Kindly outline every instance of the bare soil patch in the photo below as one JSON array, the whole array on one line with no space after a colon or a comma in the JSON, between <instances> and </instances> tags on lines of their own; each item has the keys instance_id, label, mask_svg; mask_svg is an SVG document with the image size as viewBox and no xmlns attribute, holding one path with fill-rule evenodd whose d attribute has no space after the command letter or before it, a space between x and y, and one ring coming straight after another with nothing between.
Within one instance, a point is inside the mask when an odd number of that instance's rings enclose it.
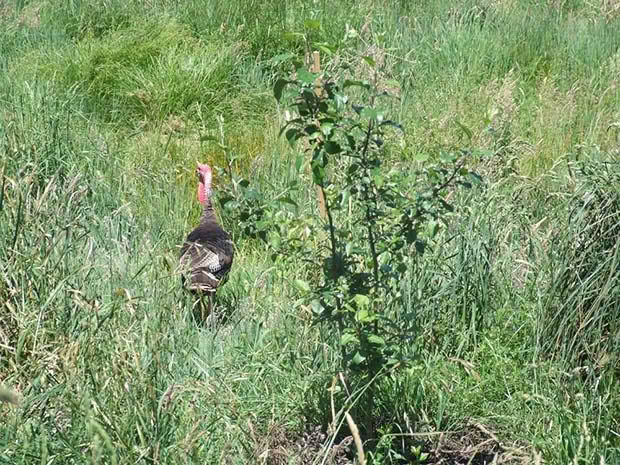
<instances>
[{"instance_id":1,"label":"bare soil patch","mask_svg":"<svg viewBox=\"0 0 620 465\"><path fill-rule=\"evenodd\" d=\"M433 442L428 442L421 450L429 454L423 465L518 465L543 463L539 455L533 454L529 448L514 444L508 445L500 441L488 427L478 423L470 423L457 431L440 433ZM356 452L351 435L331 443L330 439L319 426L311 427L301 434L293 434L280 426L272 426L264 437L258 438L251 428L255 457L259 463L271 465L311 465L317 463L323 463L331 465L354 465Z\"/></svg>"}]
</instances>

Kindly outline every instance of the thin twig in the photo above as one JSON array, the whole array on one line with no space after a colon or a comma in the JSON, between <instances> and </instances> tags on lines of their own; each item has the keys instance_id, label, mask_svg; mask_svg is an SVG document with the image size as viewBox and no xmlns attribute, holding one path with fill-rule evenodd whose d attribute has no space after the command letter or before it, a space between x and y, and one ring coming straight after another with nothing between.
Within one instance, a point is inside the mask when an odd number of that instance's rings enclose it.
<instances>
[{"instance_id":1,"label":"thin twig","mask_svg":"<svg viewBox=\"0 0 620 465\"><path fill-rule=\"evenodd\" d=\"M358 454L358 458L360 465L366 465L365 455L364 453L363 444L361 440L357 426L348 412L346 412L345 415L346 419L354 440Z\"/></svg>"},{"instance_id":2,"label":"thin twig","mask_svg":"<svg viewBox=\"0 0 620 465\"><path fill-rule=\"evenodd\" d=\"M373 275L375 286L377 286L379 282L379 273L378 254L377 256L373 227L374 225L369 204L371 199L368 187L364 186L363 190L366 204L366 226L368 234L368 240L373 262ZM368 125L364 145L361 151L362 156L362 160L366 161L369 149L370 141L373 129L372 119ZM368 172L368 176L370 177L370 173Z\"/></svg>"},{"instance_id":3,"label":"thin twig","mask_svg":"<svg viewBox=\"0 0 620 465\"><path fill-rule=\"evenodd\" d=\"M461 161L455 168L453 172L449 178L440 186L434 189L433 190L433 196L435 196L451 183L454 179L462 167L465 161Z\"/></svg>"}]
</instances>

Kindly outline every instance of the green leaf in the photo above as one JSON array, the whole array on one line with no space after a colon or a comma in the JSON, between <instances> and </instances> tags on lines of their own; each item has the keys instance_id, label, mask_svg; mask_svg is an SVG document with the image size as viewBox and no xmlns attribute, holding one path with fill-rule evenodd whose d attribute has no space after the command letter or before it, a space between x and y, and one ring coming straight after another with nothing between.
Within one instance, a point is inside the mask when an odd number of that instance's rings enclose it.
<instances>
[{"instance_id":1,"label":"green leaf","mask_svg":"<svg viewBox=\"0 0 620 465\"><path fill-rule=\"evenodd\" d=\"M424 253L426 245L423 241L417 240L415 242L415 246L417 253L421 255Z\"/></svg>"},{"instance_id":2,"label":"green leaf","mask_svg":"<svg viewBox=\"0 0 620 465\"><path fill-rule=\"evenodd\" d=\"M423 153L417 153L414 157L416 161L421 162L427 161L430 157L431 156L427 153Z\"/></svg>"},{"instance_id":3,"label":"green leaf","mask_svg":"<svg viewBox=\"0 0 620 465\"><path fill-rule=\"evenodd\" d=\"M356 144L355 139L350 135L348 134L346 135L347 141L351 150L354 151L356 150Z\"/></svg>"},{"instance_id":4,"label":"green leaf","mask_svg":"<svg viewBox=\"0 0 620 465\"><path fill-rule=\"evenodd\" d=\"M325 120L320 122L320 127L321 131L324 135L329 136L331 133L334 127L334 125L333 121L329 120Z\"/></svg>"},{"instance_id":5,"label":"green leaf","mask_svg":"<svg viewBox=\"0 0 620 465\"><path fill-rule=\"evenodd\" d=\"M310 135L317 133L321 130L320 129L316 124L308 124L304 129L307 134Z\"/></svg>"},{"instance_id":6,"label":"green leaf","mask_svg":"<svg viewBox=\"0 0 620 465\"><path fill-rule=\"evenodd\" d=\"M379 336L378 335L370 334L372 335L368 336L368 341L372 344L376 345L381 346L385 345L385 340Z\"/></svg>"},{"instance_id":7,"label":"green leaf","mask_svg":"<svg viewBox=\"0 0 620 465\"><path fill-rule=\"evenodd\" d=\"M343 85L343 89L345 89L349 87L361 87L365 89L369 89L370 88L370 84L366 81L356 80L352 80L346 79Z\"/></svg>"},{"instance_id":8,"label":"green leaf","mask_svg":"<svg viewBox=\"0 0 620 465\"><path fill-rule=\"evenodd\" d=\"M348 189L341 191L340 195L339 202L342 207L348 206L349 205L349 201L351 197L350 191Z\"/></svg>"},{"instance_id":9,"label":"green leaf","mask_svg":"<svg viewBox=\"0 0 620 465\"><path fill-rule=\"evenodd\" d=\"M347 95L342 94L338 93L334 93L334 101L335 101L338 108L341 109L347 104L349 100Z\"/></svg>"},{"instance_id":10,"label":"green leaf","mask_svg":"<svg viewBox=\"0 0 620 465\"><path fill-rule=\"evenodd\" d=\"M315 299L310 302L310 303L312 310L315 314L319 315L323 313L324 309L319 300Z\"/></svg>"},{"instance_id":11,"label":"green leaf","mask_svg":"<svg viewBox=\"0 0 620 465\"><path fill-rule=\"evenodd\" d=\"M280 78L275 82L273 91L275 97L278 102L280 101L282 94L282 92L286 85L290 83L290 81L285 79Z\"/></svg>"},{"instance_id":12,"label":"green leaf","mask_svg":"<svg viewBox=\"0 0 620 465\"><path fill-rule=\"evenodd\" d=\"M390 126L401 131L402 132L404 132L404 129L402 125L392 120L385 120L380 123L380 126Z\"/></svg>"},{"instance_id":13,"label":"green leaf","mask_svg":"<svg viewBox=\"0 0 620 465\"><path fill-rule=\"evenodd\" d=\"M297 79L305 84L310 85L314 84L315 81L317 77L317 74L309 72L309 71L304 68L301 68L297 70Z\"/></svg>"},{"instance_id":14,"label":"green leaf","mask_svg":"<svg viewBox=\"0 0 620 465\"><path fill-rule=\"evenodd\" d=\"M353 364L355 365L359 365L363 363L365 359L367 358L363 356L358 352L356 352L356 353L352 359Z\"/></svg>"},{"instance_id":15,"label":"green leaf","mask_svg":"<svg viewBox=\"0 0 620 465\"><path fill-rule=\"evenodd\" d=\"M300 134L301 134L299 130L295 128L290 128L285 132L285 136L287 140L291 146L294 146L296 141L300 136Z\"/></svg>"},{"instance_id":16,"label":"green leaf","mask_svg":"<svg viewBox=\"0 0 620 465\"><path fill-rule=\"evenodd\" d=\"M373 174L373 180L375 184L378 188L381 188L383 186L384 182L385 181L383 176L380 174Z\"/></svg>"},{"instance_id":17,"label":"green leaf","mask_svg":"<svg viewBox=\"0 0 620 465\"><path fill-rule=\"evenodd\" d=\"M363 56L362 58L369 66L373 68L376 66L376 62L375 61L372 57L368 56Z\"/></svg>"},{"instance_id":18,"label":"green leaf","mask_svg":"<svg viewBox=\"0 0 620 465\"><path fill-rule=\"evenodd\" d=\"M470 171L468 175L472 182L478 185L479 183L480 185L483 181L482 177L478 174Z\"/></svg>"},{"instance_id":19,"label":"green leaf","mask_svg":"<svg viewBox=\"0 0 620 465\"><path fill-rule=\"evenodd\" d=\"M305 292L310 292L310 287L308 283L304 281L299 279L295 279L294 282L295 287L297 287L300 291Z\"/></svg>"},{"instance_id":20,"label":"green leaf","mask_svg":"<svg viewBox=\"0 0 620 465\"><path fill-rule=\"evenodd\" d=\"M304 28L310 30L316 31L320 31L321 27L321 25L320 21L313 19L308 19L304 21Z\"/></svg>"},{"instance_id":21,"label":"green leaf","mask_svg":"<svg viewBox=\"0 0 620 465\"><path fill-rule=\"evenodd\" d=\"M368 296L361 294L356 294L353 298L353 300L357 306L361 308L368 307L370 303L370 300Z\"/></svg>"},{"instance_id":22,"label":"green leaf","mask_svg":"<svg viewBox=\"0 0 620 465\"><path fill-rule=\"evenodd\" d=\"M224 207L229 210L238 210L240 206L240 204L238 201L230 200L225 203Z\"/></svg>"},{"instance_id":23,"label":"green leaf","mask_svg":"<svg viewBox=\"0 0 620 465\"><path fill-rule=\"evenodd\" d=\"M448 163L453 163L458 159L457 155L451 152L441 152L440 155L440 159L443 163L450 164Z\"/></svg>"},{"instance_id":24,"label":"green leaf","mask_svg":"<svg viewBox=\"0 0 620 465\"><path fill-rule=\"evenodd\" d=\"M223 206L224 206L228 203L234 200L234 197L233 197L229 195L224 195L226 196L220 196L218 197L219 203Z\"/></svg>"},{"instance_id":25,"label":"green leaf","mask_svg":"<svg viewBox=\"0 0 620 465\"><path fill-rule=\"evenodd\" d=\"M359 342L357 338L357 337L350 333L343 333L340 339L340 344L344 346L351 343L357 343Z\"/></svg>"},{"instance_id":26,"label":"green leaf","mask_svg":"<svg viewBox=\"0 0 620 465\"><path fill-rule=\"evenodd\" d=\"M454 207L450 204L445 201L446 200L440 199L439 200L444 209L448 211L448 212L452 212L454 211Z\"/></svg>"},{"instance_id":27,"label":"green leaf","mask_svg":"<svg viewBox=\"0 0 620 465\"><path fill-rule=\"evenodd\" d=\"M290 204L291 205L297 207L297 203L290 198L289 196L285 196L278 199L277 198L278 202Z\"/></svg>"},{"instance_id":28,"label":"green leaf","mask_svg":"<svg viewBox=\"0 0 620 465\"><path fill-rule=\"evenodd\" d=\"M296 42L300 40L305 40L305 34L296 32L285 32L282 37L284 38L284 40L292 42Z\"/></svg>"},{"instance_id":29,"label":"green leaf","mask_svg":"<svg viewBox=\"0 0 620 465\"><path fill-rule=\"evenodd\" d=\"M279 248L281 244L281 239L279 234L277 233L273 233L273 232L269 234L269 242L271 246L275 249Z\"/></svg>"},{"instance_id":30,"label":"green leaf","mask_svg":"<svg viewBox=\"0 0 620 465\"><path fill-rule=\"evenodd\" d=\"M342 150L339 144L333 141L329 140L325 142L324 148L327 153L332 154L336 154L341 152Z\"/></svg>"},{"instance_id":31,"label":"green leaf","mask_svg":"<svg viewBox=\"0 0 620 465\"><path fill-rule=\"evenodd\" d=\"M367 309L363 308L363 309L358 310L355 315L356 322L357 321L361 323L367 323L373 321Z\"/></svg>"},{"instance_id":32,"label":"green leaf","mask_svg":"<svg viewBox=\"0 0 620 465\"><path fill-rule=\"evenodd\" d=\"M334 54L337 49L336 47L330 44L324 43L315 43L315 46L320 50L325 53L325 54L330 56Z\"/></svg>"},{"instance_id":33,"label":"green leaf","mask_svg":"<svg viewBox=\"0 0 620 465\"><path fill-rule=\"evenodd\" d=\"M322 166L317 162L313 162L312 167L313 178L313 182L318 185L322 185L324 184L325 176L325 170L323 166Z\"/></svg>"}]
</instances>

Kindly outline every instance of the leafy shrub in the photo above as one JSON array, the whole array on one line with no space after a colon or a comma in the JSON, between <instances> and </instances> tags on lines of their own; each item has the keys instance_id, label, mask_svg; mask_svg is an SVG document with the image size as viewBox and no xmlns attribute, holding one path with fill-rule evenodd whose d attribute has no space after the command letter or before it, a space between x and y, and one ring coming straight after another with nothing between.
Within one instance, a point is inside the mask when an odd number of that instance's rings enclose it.
<instances>
[{"instance_id":1,"label":"leafy shrub","mask_svg":"<svg viewBox=\"0 0 620 465\"><path fill-rule=\"evenodd\" d=\"M247 180L236 180L223 202L234 205L238 222L244 226L245 232L265 240L278 260L301 259L307 264L307 278L294 281L305 303L311 308L316 322L326 323L335 330L346 368L372 376L410 358L417 333L413 309L407 309L402 287L409 268L424 252L428 240L432 239L453 209L446 199L446 193L460 186L469 187L477 177L464 166L464 151L442 153L437 163L415 169L398 161L402 157L389 155L403 127L384 115L377 86L365 81L349 79L343 69L335 75L313 73L298 65L293 80L279 79L274 86L275 97L280 101L288 90L295 115L281 131L292 145L301 139L305 155L297 158L296 169L302 176L305 165L310 169L313 183L317 188L321 218L300 210L290 196L283 194L269 202L255 191ZM286 187L291 191L302 188L296 180ZM374 67L372 59L365 57L366 62ZM291 207L282 208L285 202Z\"/></svg>"}]
</instances>

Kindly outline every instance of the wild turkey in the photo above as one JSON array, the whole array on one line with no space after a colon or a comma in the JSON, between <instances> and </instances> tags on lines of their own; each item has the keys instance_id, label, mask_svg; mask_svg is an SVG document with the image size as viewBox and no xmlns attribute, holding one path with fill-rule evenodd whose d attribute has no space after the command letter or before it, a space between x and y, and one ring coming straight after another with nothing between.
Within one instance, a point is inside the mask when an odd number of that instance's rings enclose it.
<instances>
[{"instance_id":1,"label":"wild turkey","mask_svg":"<svg viewBox=\"0 0 620 465\"><path fill-rule=\"evenodd\" d=\"M207 164L198 164L196 170L198 177L198 200L204 208L200 223L187 237L182 247L179 260L182 272L182 280L185 287L189 290L200 296L201 310L205 318L203 298L206 293L208 299L208 316L212 310L212 301L216 291L226 280L232 264L234 255L233 244L229 235L218 223L211 201L212 170Z\"/></svg>"}]
</instances>

